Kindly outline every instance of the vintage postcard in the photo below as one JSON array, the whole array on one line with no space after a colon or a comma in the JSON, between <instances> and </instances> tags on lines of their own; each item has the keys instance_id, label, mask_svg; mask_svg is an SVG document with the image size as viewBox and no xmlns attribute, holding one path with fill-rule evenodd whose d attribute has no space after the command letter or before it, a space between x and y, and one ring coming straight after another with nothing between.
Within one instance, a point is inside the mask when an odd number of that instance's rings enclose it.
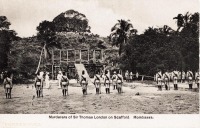
<instances>
[{"instance_id":1,"label":"vintage postcard","mask_svg":"<svg viewBox=\"0 0 200 128\"><path fill-rule=\"evenodd\" d=\"M200 81L199 66L199 0L83 0L0 0L0 127L7 128L16 128L26 127L41 128L46 127L51 128L104 127L113 127L117 128L121 127L164 128L170 127L175 128L195 128L200 127L199 123L199 85Z\"/></svg>"}]
</instances>

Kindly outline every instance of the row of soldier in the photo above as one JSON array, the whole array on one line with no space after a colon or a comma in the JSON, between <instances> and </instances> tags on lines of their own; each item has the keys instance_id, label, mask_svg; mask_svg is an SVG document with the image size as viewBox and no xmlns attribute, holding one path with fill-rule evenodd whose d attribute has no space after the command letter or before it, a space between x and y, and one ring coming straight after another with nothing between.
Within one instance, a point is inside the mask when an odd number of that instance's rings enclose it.
<instances>
[{"instance_id":1,"label":"row of soldier","mask_svg":"<svg viewBox=\"0 0 200 128\"><path fill-rule=\"evenodd\" d=\"M106 94L109 94L110 92L110 86L113 85L113 90L117 89L118 93L122 93L122 88L123 78L119 70L118 74L117 74L116 70L111 78L108 70L106 70L104 74L100 75L99 71L94 77L94 81L93 83L95 86L96 90L96 94L101 94L101 84L103 83L104 87L105 85L105 90ZM43 96L43 87L44 83L48 85L46 85L47 89L49 87L50 89L49 80L48 74L44 75L44 74L40 72L40 73L37 74L35 81L35 85L37 97L39 97ZM63 96L69 95L68 94L68 92L69 80L65 72L62 72L60 70L57 76L58 84L58 88L61 88L62 90ZM84 96L85 95L87 94L87 88L89 79L88 78L86 75L84 70L83 70L81 75L80 84L82 88L82 92ZM44 77L45 76L45 79Z\"/></svg>"},{"instance_id":2,"label":"row of soldier","mask_svg":"<svg viewBox=\"0 0 200 128\"><path fill-rule=\"evenodd\" d=\"M124 75L126 82L130 82L134 80L138 80L139 76L139 74L136 70L136 73L134 75L132 71L128 72L130 71L127 70Z\"/></svg>"},{"instance_id":3,"label":"row of soldier","mask_svg":"<svg viewBox=\"0 0 200 128\"><path fill-rule=\"evenodd\" d=\"M184 74L182 71L182 79L180 79L180 72L176 71L170 72L166 72L162 74L160 70L155 76L155 80L157 81L158 89L161 90L163 85L165 86L166 90L170 89L169 83L172 79L174 85L174 89L178 91L178 81L184 82L184 80L188 80L189 89L192 89L193 84L193 80L195 80L195 84L196 82L198 89L200 81L199 72L196 72L194 76L191 71L188 71ZM123 76L122 76L120 71L119 70L117 74L115 71L111 78L108 70L107 72L107 69L103 75L101 75L98 73L96 74L94 79L94 83L96 90L96 94L100 94L101 92L101 86L102 82L105 87L106 94L110 94L110 86L113 85L113 90L117 88L118 93L121 93L122 91ZM50 88L49 79L49 73L39 72L38 73L35 79L34 85L36 89L37 98L38 97L43 96L43 86L45 82L45 84L46 88ZM64 96L68 95L68 90L69 80L65 72L62 73L61 70L57 76L59 88L62 88L63 97ZM5 74L5 77L3 83L5 90L6 98L11 98L11 91L13 86L12 81L12 74L8 72L8 73ZM88 79L85 74L85 71L82 71L82 73L80 81L80 85L82 86L82 90L83 94L87 94Z\"/></svg>"},{"instance_id":4,"label":"row of soldier","mask_svg":"<svg viewBox=\"0 0 200 128\"><path fill-rule=\"evenodd\" d=\"M166 90L169 90L170 89L169 82L172 81L174 86L174 90L178 90L178 82L183 83L186 81L188 82L189 89L192 89L193 87L194 82L193 84L194 81L197 86L198 89L199 87L200 79L199 72L200 71L198 71L194 73L193 72L188 70L187 72L181 71L183 72L178 71L168 72L166 72L162 74L162 72L160 71L155 75L154 80L157 82L158 90L162 90L162 86L164 85Z\"/></svg>"}]
</instances>

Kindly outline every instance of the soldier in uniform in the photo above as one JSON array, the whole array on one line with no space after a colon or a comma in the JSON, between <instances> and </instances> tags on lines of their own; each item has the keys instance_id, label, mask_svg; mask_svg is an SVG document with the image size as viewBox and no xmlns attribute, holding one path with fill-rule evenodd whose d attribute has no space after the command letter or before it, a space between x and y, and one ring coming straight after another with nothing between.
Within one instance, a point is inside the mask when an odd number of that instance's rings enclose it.
<instances>
[{"instance_id":1,"label":"soldier in uniform","mask_svg":"<svg viewBox=\"0 0 200 128\"><path fill-rule=\"evenodd\" d=\"M158 91L162 91L162 75L161 71L156 74L156 78L158 89Z\"/></svg>"},{"instance_id":2,"label":"soldier in uniform","mask_svg":"<svg viewBox=\"0 0 200 128\"><path fill-rule=\"evenodd\" d=\"M177 71L173 71L173 78L174 90L178 90L178 72Z\"/></svg>"},{"instance_id":3,"label":"soldier in uniform","mask_svg":"<svg viewBox=\"0 0 200 128\"><path fill-rule=\"evenodd\" d=\"M106 94L110 94L110 77L108 75L108 71L106 69L105 74L104 83Z\"/></svg>"},{"instance_id":4,"label":"soldier in uniform","mask_svg":"<svg viewBox=\"0 0 200 128\"><path fill-rule=\"evenodd\" d=\"M198 87L199 89L200 78L199 74L196 78L197 89Z\"/></svg>"},{"instance_id":5,"label":"soldier in uniform","mask_svg":"<svg viewBox=\"0 0 200 128\"><path fill-rule=\"evenodd\" d=\"M193 75L192 71L187 70L189 71L187 71L187 76L189 87L189 89L192 89L193 83Z\"/></svg>"},{"instance_id":6,"label":"soldier in uniform","mask_svg":"<svg viewBox=\"0 0 200 128\"><path fill-rule=\"evenodd\" d=\"M96 75L95 73L94 83L96 90L96 94L100 94L101 93L101 89L100 91L101 87L101 80L100 82L101 78L99 74L99 71Z\"/></svg>"},{"instance_id":7,"label":"soldier in uniform","mask_svg":"<svg viewBox=\"0 0 200 128\"><path fill-rule=\"evenodd\" d=\"M130 72L130 79L131 83L133 79L133 74L134 73Z\"/></svg>"},{"instance_id":8,"label":"soldier in uniform","mask_svg":"<svg viewBox=\"0 0 200 128\"><path fill-rule=\"evenodd\" d=\"M118 93L122 93L122 87L123 81L123 77L120 73L120 71L118 71L117 78L117 87Z\"/></svg>"},{"instance_id":9,"label":"soldier in uniform","mask_svg":"<svg viewBox=\"0 0 200 128\"><path fill-rule=\"evenodd\" d=\"M50 88L49 77L49 72L46 72L45 79L45 84L46 88L50 89L48 88Z\"/></svg>"},{"instance_id":10,"label":"soldier in uniform","mask_svg":"<svg viewBox=\"0 0 200 128\"><path fill-rule=\"evenodd\" d=\"M68 96L68 92L69 80L65 72L64 71L61 79L61 84L60 82L61 85L63 96L66 96L66 93Z\"/></svg>"},{"instance_id":11,"label":"soldier in uniform","mask_svg":"<svg viewBox=\"0 0 200 128\"><path fill-rule=\"evenodd\" d=\"M61 88L61 83L60 85L62 77L62 72L60 70L57 76L58 84L58 88Z\"/></svg>"},{"instance_id":12,"label":"soldier in uniform","mask_svg":"<svg viewBox=\"0 0 200 128\"><path fill-rule=\"evenodd\" d=\"M184 83L185 81L186 75L184 71L182 71L182 77L181 82Z\"/></svg>"},{"instance_id":13,"label":"soldier in uniform","mask_svg":"<svg viewBox=\"0 0 200 128\"><path fill-rule=\"evenodd\" d=\"M83 95L87 95L87 87L88 83L85 73L84 69L82 72L80 83L81 83Z\"/></svg>"},{"instance_id":14,"label":"soldier in uniform","mask_svg":"<svg viewBox=\"0 0 200 128\"><path fill-rule=\"evenodd\" d=\"M43 78L38 71L36 78L35 77L35 82L36 94L38 98L40 97L42 92L41 92L43 85Z\"/></svg>"},{"instance_id":15,"label":"soldier in uniform","mask_svg":"<svg viewBox=\"0 0 200 128\"><path fill-rule=\"evenodd\" d=\"M199 82L200 78L199 74L200 76L199 71L199 69L195 74L195 79L197 86L197 88L199 88L199 84L200 80Z\"/></svg>"},{"instance_id":16,"label":"soldier in uniform","mask_svg":"<svg viewBox=\"0 0 200 128\"><path fill-rule=\"evenodd\" d=\"M11 77L11 73L9 72L8 71L5 75L5 77L3 83L5 91L6 97L6 99L11 99L11 91L13 86Z\"/></svg>"},{"instance_id":17,"label":"soldier in uniform","mask_svg":"<svg viewBox=\"0 0 200 128\"><path fill-rule=\"evenodd\" d=\"M117 78L116 71L114 71L114 73L112 77L113 90L117 89Z\"/></svg>"},{"instance_id":18,"label":"soldier in uniform","mask_svg":"<svg viewBox=\"0 0 200 128\"><path fill-rule=\"evenodd\" d=\"M140 79L139 78L139 74L136 70L136 80Z\"/></svg>"},{"instance_id":19,"label":"soldier in uniform","mask_svg":"<svg viewBox=\"0 0 200 128\"><path fill-rule=\"evenodd\" d=\"M163 79L165 88L166 90L170 90L169 82L170 78L168 71L167 73L166 71L163 75Z\"/></svg>"},{"instance_id":20,"label":"soldier in uniform","mask_svg":"<svg viewBox=\"0 0 200 128\"><path fill-rule=\"evenodd\" d=\"M125 78L127 83L129 80L129 74L128 69L125 73Z\"/></svg>"}]
</instances>

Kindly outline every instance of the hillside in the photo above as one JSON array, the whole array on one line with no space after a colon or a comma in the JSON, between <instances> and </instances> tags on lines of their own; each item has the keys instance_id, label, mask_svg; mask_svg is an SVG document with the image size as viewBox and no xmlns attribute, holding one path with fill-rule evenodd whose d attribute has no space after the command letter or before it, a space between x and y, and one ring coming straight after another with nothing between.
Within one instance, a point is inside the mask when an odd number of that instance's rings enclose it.
<instances>
[{"instance_id":1,"label":"hillside","mask_svg":"<svg viewBox=\"0 0 200 128\"><path fill-rule=\"evenodd\" d=\"M42 48L41 43L37 38L38 37L30 37L28 38L21 38L23 39L17 41L13 41L11 46L12 46L10 51L11 51L9 55L9 66L12 70L13 69L21 74L23 74L23 76L30 77L34 74L38 64L39 58L41 51ZM113 57L117 55L117 49L112 47L107 39L107 38L100 37L96 35L90 33L86 33L80 32L81 33L67 32L57 32L56 34L57 40L60 44L61 42L62 49L104 49L105 64L106 63L110 63L110 59L112 60Z\"/></svg>"}]
</instances>

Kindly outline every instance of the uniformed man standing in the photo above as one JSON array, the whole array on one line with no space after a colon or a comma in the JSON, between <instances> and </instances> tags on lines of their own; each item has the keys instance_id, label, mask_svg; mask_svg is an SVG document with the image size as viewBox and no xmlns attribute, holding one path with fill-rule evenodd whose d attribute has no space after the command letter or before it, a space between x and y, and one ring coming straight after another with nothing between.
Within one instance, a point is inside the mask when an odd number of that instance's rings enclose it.
<instances>
[{"instance_id":1,"label":"uniformed man standing","mask_svg":"<svg viewBox=\"0 0 200 128\"><path fill-rule=\"evenodd\" d=\"M59 83L61 83L62 75L62 71L59 71L58 75L57 76L58 84L58 88L61 88L61 84Z\"/></svg>"},{"instance_id":2,"label":"uniformed man standing","mask_svg":"<svg viewBox=\"0 0 200 128\"><path fill-rule=\"evenodd\" d=\"M123 77L120 73L120 71L118 71L117 78L117 87L118 93L122 94L120 93L124 92L122 91Z\"/></svg>"},{"instance_id":3,"label":"uniformed man standing","mask_svg":"<svg viewBox=\"0 0 200 128\"><path fill-rule=\"evenodd\" d=\"M192 71L187 70L189 71L187 71L187 76L189 88L191 91L193 84L193 75Z\"/></svg>"},{"instance_id":4,"label":"uniformed man standing","mask_svg":"<svg viewBox=\"0 0 200 128\"><path fill-rule=\"evenodd\" d=\"M184 71L182 71L182 78L181 82L184 83L185 81L185 77L186 75Z\"/></svg>"},{"instance_id":5,"label":"uniformed man standing","mask_svg":"<svg viewBox=\"0 0 200 128\"><path fill-rule=\"evenodd\" d=\"M64 96L68 95L68 92L69 80L66 74L66 72L63 72L62 78L61 79L61 84L60 82L61 85L63 97Z\"/></svg>"},{"instance_id":6,"label":"uniformed man standing","mask_svg":"<svg viewBox=\"0 0 200 128\"><path fill-rule=\"evenodd\" d=\"M127 83L129 80L129 74L128 69L125 73L125 78Z\"/></svg>"},{"instance_id":7,"label":"uniformed man standing","mask_svg":"<svg viewBox=\"0 0 200 128\"><path fill-rule=\"evenodd\" d=\"M156 80L158 88L158 91L162 91L162 74L160 70L156 75Z\"/></svg>"},{"instance_id":8,"label":"uniformed man standing","mask_svg":"<svg viewBox=\"0 0 200 128\"><path fill-rule=\"evenodd\" d=\"M107 69L105 72L104 83L106 94L110 94L110 78L108 74L108 73Z\"/></svg>"},{"instance_id":9,"label":"uniformed man standing","mask_svg":"<svg viewBox=\"0 0 200 128\"><path fill-rule=\"evenodd\" d=\"M200 80L199 82L200 78L200 76L199 69L195 74L195 79L197 86L198 89L199 87L199 86Z\"/></svg>"},{"instance_id":10,"label":"uniformed man standing","mask_svg":"<svg viewBox=\"0 0 200 128\"><path fill-rule=\"evenodd\" d=\"M133 74L134 73L130 72L130 79L131 83L133 79Z\"/></svg>"},{"instance_id":11,"label":"uniformed man standing","mask_svg":"<svg viewBox=\"0 0 200 128\"><path fill-rule=\"evenodd\" d=\"M80 83L82 87L82 91L83 95L87 95L87 88L88 82L87 78L85 74L85 71L83 69L82 73Z\"/></svg>"},{"instance_id":12,"label":"uniformed man standing","mask_svg":"<svg viewBox=\"0 0 200 128\"><path fill-rule=\"evenodd\" d=\"M163 79L165 87L166 90L170 90L169 82L170 76L169 78L169 73L167 72L166 71L163 75Z\"/></svg>"},{"instance_id":13,"label":"uniformed man standing","mask_svg":"<svg viewBox=\"0 0 200 128\"><path fill-rule=\"evenodd\" d=\"M139 74L136 70L136 80L138 80L139 76Z\"/></svg>"},{"instance_id":14,"label":"uniformed man standing","mask_svg":"<svg viewBox=\"0 0 200 128\"><path fill-rule=\"evenodd\" d=\"M101 79L99 73L98 71L97 75L96 73L94 77L96 77L94 79L94 83L96 90L96 94L101 94L101 89L100 91L101 87Z\"/></svg>"},{"instance_id":15,"label":"uniformed man standing","mask_svg":"<svg viewBox=\"0 0 200 128\"><path fill-rule=\"evenodd\" d=\"M113 90L117 89L117 75L115 70L114 73L111 79L112 79L113 89Z\"/></svg>"},{"instance_id":16,"label":"uniformed man standing","mask_svg":"<svg viewBox=\"0 0 200 128\"><path fill-rule=\"evenodd\" d=\"M173 71L173 78L174 90L178 90L178 72L177 71Z\"/></svg>"}]
</instances>

